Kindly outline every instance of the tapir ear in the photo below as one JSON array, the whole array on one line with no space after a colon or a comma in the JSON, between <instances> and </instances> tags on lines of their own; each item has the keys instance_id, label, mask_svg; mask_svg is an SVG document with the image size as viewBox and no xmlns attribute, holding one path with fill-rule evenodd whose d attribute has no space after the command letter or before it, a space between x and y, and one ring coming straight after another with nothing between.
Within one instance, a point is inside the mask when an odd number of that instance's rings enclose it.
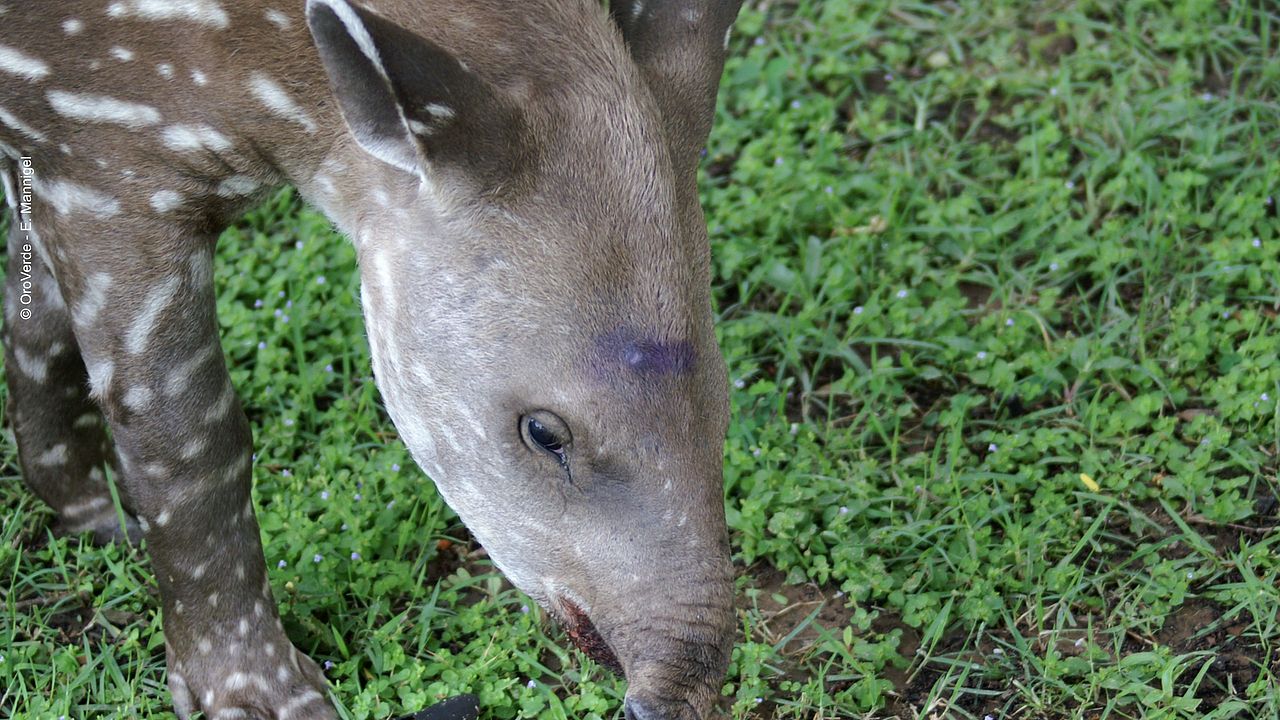
<instances>
[{"instance_id":1,"label":"tapir ear","mask_svg":"<svg viewBox=\"0 0 1280 720\"><path fill-rule=\"evenodd\" d=\"M307 21L343 118L360 146L373 156L393 166L425 177L442 166L463 168L472 178L492 184L506 183L522 166L520 112L448 51L381 16L343 0L307 0Z\"/></svg>"},{"instance_id":2,"label":"tapir ear","mask_svg":"<svg viewBox=\"0 0 1280 720\"><path fill-rule=\"evenodd\" d=\"M730 28L738 13L742 0L611 0L610 11L663 114L669 134L675 161L688 169L696 166L697 154L705 142L713 121L716 97L725 58Z\"/></svg>"}]
</instances>

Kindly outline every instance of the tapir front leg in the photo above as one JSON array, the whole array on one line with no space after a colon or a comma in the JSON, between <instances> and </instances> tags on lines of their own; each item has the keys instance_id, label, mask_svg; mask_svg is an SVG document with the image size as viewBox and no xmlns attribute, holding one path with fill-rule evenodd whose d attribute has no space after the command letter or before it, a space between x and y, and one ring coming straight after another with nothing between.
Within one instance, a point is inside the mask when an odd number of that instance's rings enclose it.
<instances>
[{"instance_id":1,"label":"tapir front leg","mask_svg":"<svg viewBox=\"0 0 1280 720\"><path fill-rule=\"evenodd\" d=\"M99 407L90 399L86 373L62 295L35 247L39 239L19 227L18 217L13 219L9 234L4 321L5 368L9 399L9 417L13 428L25 483L58 514L55 531L69 533L92 531L96 542L103 543L119 539L122 530L104 473L110 451ZM126 518L125 532L135 537L140 533L132 518Z\"/></svg>"},{"instance_id":2,"label":"tapir front leg","mask_svg":"<svg viewBox=\"0 0 1280 720\"><path fill-rule=\"evenodd\" d=\"M163 605L170 687L180 718L201 709L207 718L313 719L334 717L324 697L326 683L320 670L291 644L283 630L269 586L259 533L251 502L251 432L227 373L218 337L212 276L213 237L192 238L177 228L145 226L111 239L77 240L75 254L58 252L60 238L49 239L63 285L95 397L102 405L114 437L121 470L121 489L144 530ZM139 247L136 237L164 243L164 247Z\"/></svg>"}]
</instances>

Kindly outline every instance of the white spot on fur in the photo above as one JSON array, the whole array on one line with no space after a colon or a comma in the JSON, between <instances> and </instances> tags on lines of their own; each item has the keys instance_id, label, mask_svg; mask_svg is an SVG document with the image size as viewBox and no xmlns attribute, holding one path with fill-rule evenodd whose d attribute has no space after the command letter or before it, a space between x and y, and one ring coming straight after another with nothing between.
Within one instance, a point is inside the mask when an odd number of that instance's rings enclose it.
<instances>
[{"instance_id":1,"label":"white spot on fur","mask_svg":"<svg viewBox=\"0 0 1280 720\"><path fill-rule=\"evenodd\" d=\"M454 111L449 107L439 103L427 103L423 106L423 110L435 119L445 121L453 118L455 115Z\"/></svg>"},{"instance_id":2,"label":"white spot on fur","mask_svg":"<svg viewBox=\"0 0 1280 720\"><path fill-rule=\"evenodd\" d=\"M317 691L309 689L305 692L292 698L279 709L278 713L280 720L288 720L292 717L293 713L311 703L323 699L322 695Z\"/></svg>"},{"instance_id":3,"label":"white spot on fur","mask_svg":"<svg viewBox=\"0 0 1280 720\"><path fill-rule=\"evenodd\" d=\"M171 518L171 515L168 509L164 509L156 516L156 524L162 527L168 524Z\"/></svg>"},{"instance_id":4,"label":"white spot on fur","mask_svg":"<svg viewBox=\"0 0 1280 720\"><path fill-rule=\"evenodd\" d=\"M100 425L101 419L100 415L93 412L83 414L76 418L72 425L73 429L88 429L96 427Z\"/></svg>"},{"instance_id":5,"label":"white spot on fur","mask_svg":"<svg viewBox=\"0 0 1280 720\"><path fill-rule=\"evenodd\" d=\"M23 122L4 107L0 107L0 125L4 125L29 138L38 142L45 142L47 136Z\"/></svg>"},{"instance_id":6,"label":"white spot on fur","mask_svg":"<svg viewBox=\"0 0 1280 720\"><path fill-rule=\"evenodd\" d=\"M297 123L309 132L315 132L317 128L316 123L310 117L289 95L277 82L261 72L255 72L250 75L249 88L253 95L266 107L276 115Z\"/></svg>"},{"instance_id":7,"label":"white spot on fur","mask_svg":"<svg viewBox=\"0 0 1280 720\"><path fill-rule=\"evenodd\" d=\"M267 9L264 13L267 20L283 30L289 30L292 24L290 18L280 11L275 9Z\"/></svg>"},{"instance_id":8,"label":"white spot on fur","mask_svg":"<svg viewBox=\"0 0 1280 720\"><path fill-rule=\"evenodd\" d=\"M119 46L115 46L110 49L109 53L121 62L130 62L135 58L135 54L132 50Z\"/></svg>"},{"instance_id":9,"label":"white spot on fur","mask_svg":"<svg viewBox=\"0 0 1280 720\"><path fill-rule=\"evenodd\" d=\"M157 212L164 213L168 212L180 206L182 202L182 198L177 192L170 190L161 190L153 194L150 199L150 204Z\"/></svg>"},{"instance_id":10,"label":"white spot on fur","mask_svg":"<svg viewBox=\"0 0 1280 720\"><path fill-rule=\"evenodd\" d=\"M48 64L38 58L28 55L17 49L4 45L0 45L0 72L5 72L32 81L41 79L48 75L50 71Z\"/></svg>"},{"instance_id":11,"label":"white spot on fur","mask_svg":"<svg viewBox=\"0 0 1280 720\"><path fill-rule=\"evenodd\" d=\"M79 302L76 307L74 313L75 324L79 327L88 328L94 324L99 313L105 304L107 291L112 283L112 277L105 272L95 272L88 277Z\"/></svg>"},{"instance_id":12,"label":"white spot on fur","mask_svg":"<svg viewBox=\"0 0 1280 720\"><path fill-rule=\"evenodd\" d=\"M136 318L125 337L125 347L128 353L136 355L142 353L146 348L151 335L155 330L160 313L170 304L179 287L179 278L171 276L153 286L148 293Z\"/></svg>"},{"instance_id":13,"label":"white spot on fur","mask_svg":"<svg viewBox=\"0 0 1280 720\"><path fill-rule=\"evenodd\" d=\"M74 93L58 90L51 90L46 95L48 102L55 111L62 115L87 122L117 124L132 128L145 127L159 123L161 119L160 113L153 107L101 95Z\"/></svg>"},{"instance_id":14,"label":"white spot on fur","mask_svg":"<svg viewBox=\"0 0 1280 720\"><path fill-rule=\"evenodd\" d=\"M207 445L207 439L203 436L198 436L185 444L180 455L181 460L189 461L199 456L205 449Z\"/></svg>"},{"instance_id":15,"label":"white spot on fur","mask_svg":"<svg viewBox=\"0 0 1280 720\"><path fill-rule=\"evenodd\" d=\"M37 383L44 383L47 377L49 362L48 357L38 357L29 353L23 348L15 345L13 352L19 368L22 372Z\"/></svg>"},{"instance_id":16,"label":"white spot on fur","mask_svg":"<svg viewBox=\"0 0 1280 720\"><path fill-rule=\"evenodd\" d=\"M227 14L218 3L211 0L124 0L111 3L107 9L107 15L116 18L128 17L151 21L163 21L180 20L193 22L217 28L225 28L230 24Z\"/></svg>"},{"instance_id":17,"label":"white spot on fur","mask_svg":"<svg viewBox=\"0 0 1280 720\"><path fill-rule=\"evenodd\" d=\"M59 443L37 457L35 461L38 466L48 467L61 465L65 464L69 456L67 444L63 443Z\"/></svg>"},{"instance_id":18,"label":"white spot on fur","mask_svg":"<svg viewBox=\"0 0 1280 720\"><path fill-rule=\"evenodd\" d=\"M125 394L123 398L123 402L125 406L134 411L139 412L147 408L151 403L154 397L154 393L146 385L137 385L129 389Z\"/></svg>"},{"instance_id":19,"label":"white spot on fur","mask_svg":"<svg viewBox=\"0 0 1280 720\"><path fill-rule=\"evenodd\" d=\"M120 213L120 204L118 200L99 191L67 181L52 180L33 183L39 197L50 203L58 213L63 215L81 212L85 212L101 217L110 217Z\"/></svg>"},{"instance_id":20,"label":"white spot on fur","mask_svg":"<svg viewBox=\"0 0 1280 720\"><path fill-rule=\"evenodd\" d=\"M228 198L243 197L251 194L259 188L259 183L252 178L242 175L234 175L222 181L218 186L216 190L216 194L221 197Z\"/></svg>"},{"instance_id":21,"label":"white spot on fur","mask_svg":"<svg viewBox=\"0 0 1280 720\"><path fill-rule=\"evenodd\" d=\"M172 125L165 128L161 131L162 141L167 148L182 152L206 149L218 152L229 150L233 145L227 137L210 126L204 125Z\"/></svg>"},{"instance_id":22,"label":"white spot on fur","mask_svg":"<svg viewBox=\"0 0 1280 720\"><path fill-rule=\"evenodd\" d=\"M164 388L164 394L171 398L185 392L191 380L198 375L198 371L203 365L221 354L221 347L217 342L213 342L173 368L166 377ZM234 398L234 390L229 394ZM229 382L226 388L230 388Z\"/></svg>"},{"instance_id":23,"label":"white spot on fur","mask_svg":"<svg viewBox=\"0 0 1280 720\"><path fill-rule=\"evenodd\" d=\"M230 383L227 383L219 397L215 403L207 409L204 418L204 423L211 423L219 421L228 415L233 406L236 395L234 388Z\"/></svg>"},{"instance_id":24,"label":"white spot on fur","mask_svg":"<svg viewBox=\"0 0 1280 720\"><path fill-rule=\"evenodd\" d=\"M72 36L79 34L83 29L83 22L75 18L71 18L64 21L61 26L65 35Z\"/></svg>"},{"instance_id":25,"label":"white spot on fur","mask_svg":"<svg viewBox=\"0 0 1280 720\"><path fill-rule=\"evenodd\" d=\"M197 649L202 654L209 654L212 649L211 641L207 638L202 637L198 642Z\"/></svg>"},{"instance_id":26,"label":"white spot on fur","mask_svg":"<svg viewBox=\"0 0 1280 720\"><path fill-rule=\"evenodd\" d=\"M106 498L100 496L64 506L60 511L60 514L65 517L78 517L103 508L110 504L110 501Z\"/></svg>"},{"instance_id":27,"label":"white spot on fur","mask_svg":"<svg viewBox=\"0 0 1280 720\"><path fill-rule=\"evenodd\" d=\"M174 74L174 69L171 63L161 63L156 66L156 70L159 75L167 79L171 79Z\"/></svg>"},{"instance_id":28,"label":"white spot on fur","mask_svg":"<svg viewBox=\"0 0 1280 720\"><path fill-rule=\"evenodd\" d=\"M190 76L194 83L199 86L203 86L207 84L208 80L207 75L201 70L196 69L191 71Z\"/></svg>"}]
</instances>

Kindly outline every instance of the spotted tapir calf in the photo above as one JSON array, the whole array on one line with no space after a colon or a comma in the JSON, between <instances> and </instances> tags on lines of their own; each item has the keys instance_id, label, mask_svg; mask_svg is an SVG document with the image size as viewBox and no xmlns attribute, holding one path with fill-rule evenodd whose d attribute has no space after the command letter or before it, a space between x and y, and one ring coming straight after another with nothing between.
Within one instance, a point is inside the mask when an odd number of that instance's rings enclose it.
<instances>
[{"instance_id":1,"label":"spotted tapir calf","mask_svg":"<svg viewBox=\"0 0 1280 720\"><path fill-rule=\"evenodd\" d=\"M211 718L333 718L321 672L285 637L272 596L250 494L251 436L219 345L211 267L218 232L272 188L291 183L347 235L358 249L362 303L378 386L404 443L503 572L565 624L572 639L629 679L625 715L638 720L705 718L719 693L733 637L732 579L722 498L722 440L727 422L726 367L713 336L707 236L695 188L696 163L709 129L725 45L739 0L628 0L604 9L597 0L378 0L372 4L328 0L0 0L0 171L11 212L3 328L10 412L25 480L68 531L93 531L102 541L125 531L144 535L162 598L169 687L181 718L199 710ZM105 478L112 466L131 526L119 528Z\"/></svg>"}]
</instances>

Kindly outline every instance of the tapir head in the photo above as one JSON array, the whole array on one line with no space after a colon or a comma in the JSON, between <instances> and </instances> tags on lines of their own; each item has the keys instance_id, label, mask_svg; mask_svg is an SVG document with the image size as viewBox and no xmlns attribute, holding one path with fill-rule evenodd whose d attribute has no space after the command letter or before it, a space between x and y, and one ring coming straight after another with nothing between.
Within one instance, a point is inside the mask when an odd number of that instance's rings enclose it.
<instances>
[{"instance_id":1,"label":"tapir head","mask_svg":"<svg viewBox=\"0 0 1280 720\"><path fill-rule=\"evenodd\" d=\"M359 249L364 307L377 378L391 416L410 451L506 575L559 619L578 646L628 678L627 716L643 720L704 718L719 693L733 636L732 577L722 497L722 444L728 416L726 369L712 329L707 236L695 186L696 159L710 126L726 36L739 2L718 0L615 3L611 18L594 0L452 3L437 16L383 1L380 15L339 0L310 0L307 19L347 128L372 170L358 182L376 185L352 230Z\"/></svg>"}]
</instances>

